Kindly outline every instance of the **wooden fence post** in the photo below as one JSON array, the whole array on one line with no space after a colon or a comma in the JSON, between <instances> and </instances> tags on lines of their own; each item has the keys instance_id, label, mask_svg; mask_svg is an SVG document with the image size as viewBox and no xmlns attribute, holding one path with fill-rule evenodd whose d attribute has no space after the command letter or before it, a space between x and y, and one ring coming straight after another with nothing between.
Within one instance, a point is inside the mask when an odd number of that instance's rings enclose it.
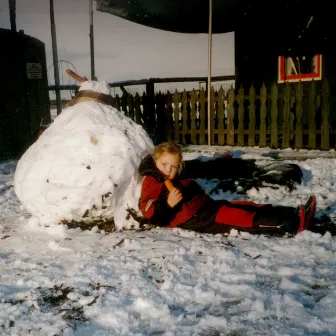
<instances>
[{"instance_id":1,"label":"wooden fence post","mask_svg":"<svg viewBox=\"0 0 336 336\"><path fill-rule=\"evenodd\" d=\"M200 104L200 142L199 140L200 145L204 145L205 143L205 92L203 88L202 88L200 92L199 102Z\"/></svg>"},{"instance_id":2,"label":"wooden fence post","mask_svg":"<svg viewBox=\"0 0 336 336\"><path fill-rule=\"evenodd\" d=\"M260 125L259 142L259 146L262 147L266 147L266 121L267 111L266 107L267 97L267 89L264 83L263 84L260 91Z\"/></svg>"},{"instance_id":3,"label":"wooden fence post","mask_svg":"<svg viewBox=\"0 0 336 336\"><path fill-rule=\"evenodd\" d=\"M296 117L295 138L295 148L300 149L298 148L302 148L303 144L303 120L302 122L303 116L303 106L302 102L303 98L303 85L301 81L296 85Z\"/></svg>"},{"instance_id":4,"label":"wooden fence post","mask_svg":"<svg viewBox=\"0 0 336 336\"><path fill-rule=\"evenodd\" d=\"M235 109L234 105L235 101L235 91L232 85L228 92L228 109L227 128L228 131L227 136L227 144L233 146L234 144L234 117Z\"/></svg>"},{"instance_id":5,"label":"wooden fence post","mask_svg":"<svg viewBox=\"0 0 336 336\"><path fill-rule=\"evenodd\" d=\"M252 85L249 91L249 125L248 144L250 146L255 146L255 130L256 126L255 115L255 97L256 99L255 89L253 85Z\"/></svg>"},{"instance_id":6,"label":"wooden fence post","mask_svg":"<svg viewBox=\"0 0 336 336\"><path fill-rule=\"evenodd\" d=\"M291 92L291 88L289 84L290 83L286 83L284 89L284 98L283 113L282 134L282 148L284 148L284 149L289 147L289 141L290 121L290 108Z\"/></svg>"},{"instance_id":7,"label":"wooden fence post","mask_svg":"<svg viewBox=\"0 0 336 336\"><path fill-rule=\"evenodd\" d=\"M316 147L316 124L315 120L316 110L316 85L314 81L312 81L310 85L308 94L309 96L309 104L308 125L309 133L308 148L311 149L315 149Z\"/></svg>"},{"instance_id":8,"label":"wooden fence post","mask_svg":"<svg viewBox=\"0 0 336 336\"><path fill-rule=\"evenodd\" d=\"M195 145L197 144L196 133L196 113L197 95L194 89L191 94L191 99L190 105L191 103L191 142L194 146Z\"/></svg>"},{"instance_id":9,"label":"wooden fence post","mask_svg":"<svg viewBox=\"0 0 336 336\"><path fill-rule=\"evenodd\" d=\"M244 88L241 86L238 91L238 105L239 103L238 112L238 146L244 146L244 100L245 102Z\"/></svg>"},{"instance_id":10,"label":"wooden fence post","mask_svg":"<svg viewBox=\"0 0 336 336\"><path fill-rule=\"evenodd\" d=\"M328 81L325 79L322 84L322 115L321 136L321 149L329 149L329 144L330 146L329 139L329 105L330 87Z\"/></svg>"},{"instance_id":11,"label":"wooden fence post","mask_svg":"<svg viewBox=\"0 0 336 336\"><path fill-rule=\"evenodd\" d=\"M225 93L222 86L218 92L218 145L224 145L224 121L225 101Z\"/></svg>"},{"instance_id":12,"label":"wooden fence post","mask_svg":"<svg viewBox=\"0 0 336 336\"><path fill-rule=\"evenodd\" d=\"M278 148L278 88L277 84L274 83L272 86L271 93L272 104L271 109L271 148Z\"/></svg>"}]
</instances>

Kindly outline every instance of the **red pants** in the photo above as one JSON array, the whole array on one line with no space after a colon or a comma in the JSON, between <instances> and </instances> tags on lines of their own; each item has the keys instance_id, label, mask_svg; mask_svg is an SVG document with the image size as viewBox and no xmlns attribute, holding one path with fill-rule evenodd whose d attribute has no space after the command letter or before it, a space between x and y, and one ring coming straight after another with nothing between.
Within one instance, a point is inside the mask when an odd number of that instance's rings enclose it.
<instances>
[{"instance_id":1,"label":"red pants","mask_svg":"<svg viewBox=\"0 0 336 336\"><path fill-rule=\"evenodd\" d=\"M255 233L285 233L283 232L295 233L298 225L296 218L295 208L282 206L273 206L269 204L256 204L251 202L237 201L232 202L220 201L215 201L210 205L205 207L197 213L187 222L178 226L185 229L206 233L226 233L233 229Z\"/></svg>"},{"instance_id":2,"label":"red pants","mask_svg":"<svg viewBox=\"0 0 336 336\"><path fill-rule=\"evenodd\" d=\"M252 202L234 201L229 204L222 205L219 209L215 218L216 223L239 227L244 228L253 228L253 219L255 214L257 210L266 205L262 204L256 204Z\"/></svg>"}]
</instances>

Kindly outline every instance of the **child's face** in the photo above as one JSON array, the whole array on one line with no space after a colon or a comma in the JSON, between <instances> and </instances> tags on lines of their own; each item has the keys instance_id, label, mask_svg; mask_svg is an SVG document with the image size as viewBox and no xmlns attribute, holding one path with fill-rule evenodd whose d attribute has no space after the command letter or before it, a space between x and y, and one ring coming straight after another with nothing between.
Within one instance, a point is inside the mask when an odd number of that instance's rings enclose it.
<instances>
[{"instance_id":1,"label":"child's face","mask_svg":"<svg viewBox=\"0 0 336 336\"><path fill-rule=\"evenodd\" d=\"M172 179L176 176L180 163L179 155L167 153L163 153L156 161L155 159L155 163L160 172L163 174L166 179Z\"/></svg>"}]
</instances>

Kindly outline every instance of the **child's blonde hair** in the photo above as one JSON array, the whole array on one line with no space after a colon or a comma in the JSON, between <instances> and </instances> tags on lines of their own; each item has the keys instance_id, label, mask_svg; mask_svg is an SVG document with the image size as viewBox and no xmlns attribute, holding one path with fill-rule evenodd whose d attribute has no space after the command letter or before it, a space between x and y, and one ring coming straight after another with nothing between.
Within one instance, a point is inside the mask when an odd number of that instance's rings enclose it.
<instances>
[{"instance_id":1,"label":"child's blonde hair","mask_svg":"<svg viewBox=\"0 0 336 336\"><path fill-rule=\"evenodd\" d=\"M166 153L173 154L177 155L179 158L180 164L182 160L182 151L180 145L176 143L172 142L165 142L155 146L153 154L154 159L157 160L164 154Z\"/></svg>"}]
</instances>

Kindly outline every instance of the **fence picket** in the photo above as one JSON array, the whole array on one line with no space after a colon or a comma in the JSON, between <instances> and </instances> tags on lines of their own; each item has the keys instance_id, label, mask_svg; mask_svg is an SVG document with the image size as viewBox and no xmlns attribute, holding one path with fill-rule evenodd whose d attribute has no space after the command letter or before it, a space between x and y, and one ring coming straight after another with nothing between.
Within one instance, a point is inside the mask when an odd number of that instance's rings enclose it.
<instances>
[{"instance_id":1,"label":"fence picket","mask_svg":"<svg viewBox=\"0 0 336 336\"><path fill-rule=\"evenodd\" d=\"M229 90L228 95L228 109L227 128L228 132L227 137L227 144L230 145L234 145L234 122L235 106L234 108L235 100L235 91L233 87L232 86Z\"/></svg>"},{"instance_id":2,"label":"fence picket","mask_svg":"<svg viewBox=\"0 0 336 336\"><path fill-rule=\"evenodd\" d=\"M187 144L187 140L186 137L188 133L188 123L187 125L188 119L188 98L186 90L184 90L182 94L182 98L181 102L182 108L182 129L183 133L182 137L184 145L185 144Z\"/></svg>"},{"instance_id":3,"label":"fence picket","mask_svg":"<svg viewBox=\"0 0 336 336\"><path fill-rule=\"evenodd\" d=\"M215 128L214 122L215 124L215 107L214 109L215 103L215 93L213 87L212 86L210 95L211 93L210 115L210 124L211 144L214 144L215 142L215 136L214 132Z\"/></svg>"},{"instance_id":4,"label":"fence picket","mask_svg":"<svg viewBox=\"0 0 336 336\"><path fill-rule=\"evenodd\" d=\"M311 149L315 149L316 147L316 124L315 120L316 110L316 85L314 81L313 80L311 84L309 87L308 97L309 101L309 105L308 110L309 108L308 119L308 127L309 131L308 148Z\"/></svg>"},{"instance_id":5,"label":"fence picket","mask_svg":"<svg viewBox=\"0 0 336 336\"><path fill-rule=\"evenodd\" d=\"M148 109L147 100L147 96L145 92L141 95L141 100L143 108L142 113L143 125L147 132L150 132L149 125L150 127L150 122L148 112L147 114Z\"/></svg>"},{"instance_id":6,"label":"fence picket","mask_svg":"<svg viewBox=\"0 0 336 336\"><path fill-rule=\"evenodd\" d=\"M157 140L158 142L162 142L166 140L167 138L167 125L166 120L167 120L166 116L165 99L165 95L163 95L160 91L159 93L155 95L154 99L156 108L155 107L156 115L156 125L157 133L156 131Z\"/></svg>"},{"instance_id":7,"label":"fence picket","mask_svg":"<svg viewBox=\"0 0 336 336\"><path fill-rule=\"evenodd\" d=\"M321 149L325 149L323 150L329 149L330 144L329 140L330 136L329 127L329 102L330 90L330 86L327 80L324 80L322 84L322 107L321 111L322 115L321 136Z\"/></svg>"},{"instance_id":8,"label":"fence picket","mask_svg":"<svg viewBox=\"0 0 336 336\"><path fill-rule=\"evenodd\" d=\"M238 91L238 136L238 146L244 146L244 100L245 102L244 90L242 86L241 86Z\"/></svg>"},{"instance_id":9,"label":"fence picket","mask_svg":"<svg viewBox=\"0 0 336 336\"><path fill-rule=\"evenodd\" d=\"M166 118L167 128L166 132L167 136L167 140L170 141L172 140L172 118L173 113L172 104L172 97L170 91L167 91L166 100Z\"/></svg>"},{"instance_id":10,"label":"fence picket","mask_svg":"<svg viewBox=\"0 0 336 336\"><path fill-rule=\"evenodd\" d=\"M302 148L303 142L303 120L302 122L303 116L303 106L302 102L303 98L303 85L300 80L300 82L296 85L296 115L295 136L295 148Z\"/></svg>"},{"instance_id":11,"label":"fence picket","mask_svg":"<svg viewBox=\"0 0 336 336\"><path fill-rule=\"evenodd\" d=\"M290 121L290 108L291 92L291 88L289 84L290 83L286 83L284 87L284 98L283 111L282 116L283 114L282 131L282 148L288 148L289 146L289 141Z\"/></svg>"},{"instance_id":12,"label":"fence picket","mask_svg":"<svg viewBox=\"0 0 336 336\"><path fill-rule=\"evenodd\" d=\"M218 145L224 145L224 122L225 114L224 116L225 110L225 93L222 86L218 92Z\"/></svg>"},{"instance_id":13,"label":"fence picket","mask_svg":"<svg viewBox=\"0 0 336 336\"><path fill-rule=\"evenodd\" d=\"M271 94L271 98L272 102L271 109L271 142L270 144L272 148L278 148L278 87L275 83L272 85Z\"/></svg>"},{"instance_id":14,"label":"fence picket","mask_svg":"<svg viewBox=\"0 0 336 336\"><path fill-rule=\"evenodd\" d=\"M255 89L253 85L252 85L249 91L249 101L250 105L249 106L249 125L248 144L250 146L255 146L255 131L256 127L255 114L255 102L256 98Z\"/></svg>"},{"instance_id":15,"label":"fence picket","mask_svg":"<svg viewBox=\"0 0 336 336\"><path fill-rule=\"evenodd\" d=\"M180 137L179 118L179 94L176 89L173 99L174 105L174 140L178 142L179 142Z\"/></svg>"},{"instance_id":16,"label":"fence picket","mask_svg":"<svg viewBox=\"0 0 336 336\"><path fill-rule=\"evenodd\" d=\"M124 93L121 98L121 106L122 110L127 117L129 116L128 108L127 103L127 97Z\"/></svg>"},{"instance_id":17,"label":"fence picket","mask_svg":"<svg viewBox=\"0 0 336 336\"><path fill-rule=\"evenodd\" d=\"M198 144L197 143L196 132L196 113L197 95L194 89L191 94L191 103L190 101L191 107L191 114L190 112L191 120L191 143L194 145Z\"/></svg>"},{"instance_id":18,"label":"fence picket","mask_svg":"<svg viewBox=\"0 0 336 336\"><path fill-rule=\"evenodd\" d=\"M267 110L266 106L267 100L267 89L264 83L263 84L260 91L260 125L259 142L259 146L262 147L266 147L266 122Z\"/></svg>"},{"instance_id":19,"label":"fence picket","mask_svg":"<svg viewBox=\"0 0 336 336\"><path fill-rule=\"evenodd\" d=\"M200 106L200 139L199 141L200 145L204 145L205 143L205 99L205 92L203 88L202 88L200 92L200 98L199 96Z\"/></svg>"},{"instance_id":20,"label":"fence picket","mask_svg":"<svg viewBox=\"0 0 336 336\"><path fill-rule=\"evenodd\" d=\"M134 120L134 114L135 116L134 109L135 109L134 98L132 95L128 95L127 97L128 113L128 117L133 120Z\"/></svg>"},{"instance_id":21,"label":"fence picket","mask_svg":"<svg viewBox=\"0 0 336 336\"><path fill-rule=\"evenodd\" d=\"M135 122L141 125L143 124L141 118L141 98L139 94L137 93L136 93L134 102L135 114Z\"/></svg>"},{"instance_id":22,"label":"fence picket","mask_svg":"<svg viewBox=\"0 0 336 336\"><path fill-rule=\"evenodd\" d=\"M115 108L119 111L120 111L121 101L120 103L120 98L118 94L116 94L115 99Z\"/></svg>"}]
</instances>

